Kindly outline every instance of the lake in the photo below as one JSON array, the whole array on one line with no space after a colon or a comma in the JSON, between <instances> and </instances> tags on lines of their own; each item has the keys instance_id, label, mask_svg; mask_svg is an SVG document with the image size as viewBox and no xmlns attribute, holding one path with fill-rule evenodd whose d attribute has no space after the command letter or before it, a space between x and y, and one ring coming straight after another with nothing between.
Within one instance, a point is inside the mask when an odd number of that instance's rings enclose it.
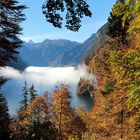
<instances>
[{"instance_id":1,"label":"lake","mask_svg":"<svg viewBox=\"0 0 140 140\"><path fill-rule=\"evenodd\" d=\"M32 66L28 67L23 71L22 72L11 67L9 67L1 68L0 74L9 79L2 87L2 91L6 97L8 104L10 112L13 116L15 114L17 109L18 109L20 104L18 103L21 101L22 97L22 88L24 84L25 80L27 82L28 86L34 85L38 95L43 95L47 90L50 96L51 96L52 92L53 91L55 86L60 84L63 83L68 85L72 95L71 104L71 105L75 107L82 106L88 111L90 111L92 107L93 103L91 97L87 95L88 96L81 97L77 96L76 91L77 84L80 78L83 77L87 78L92 81L94 81L95 77L87 72L87 68L84 66L80 66L76 68L74 67L36 67Z\"/></svg>"}]
</instances>

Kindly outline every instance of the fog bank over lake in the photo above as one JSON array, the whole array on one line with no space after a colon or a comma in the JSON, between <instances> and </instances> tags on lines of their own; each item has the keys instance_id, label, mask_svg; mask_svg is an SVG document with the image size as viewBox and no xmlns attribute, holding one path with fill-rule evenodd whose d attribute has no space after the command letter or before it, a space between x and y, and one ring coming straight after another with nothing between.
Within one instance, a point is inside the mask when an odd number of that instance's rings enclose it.
<instances>
[{"instance_id":1,"label":"fog bank over lake","mask_svg":"<svg viewBox=\"0 0 140 140\"><path fill-rule=\"evenodd\" d=\"M41 95L46 91L48 91L50 95L51 93L54 89L55 86L60 84L61 83L68 84L70 88L71 94L72 92L72 100L71 102L72 106L76 106L81 105L85 106L87 110L91 110L90 109L92 105L92 99L91 101L90 97L85 97L85 99L79 98L76 94L76 87L79 80L84 77L86 79L90 80L96 87L96 79L94 76L94 75L88 73L87 68L85 65L81 65L76 68L74 67L36 67L32 66L28 67L23 71L22 72L11 67L7 67L3 68L0 69L0 74L6 78L10 79L3 85L2 90L7 99L9 106L10 112L15 115L15 111L18 109L19 105L19 101L21 101L22 97L22 88L25 81L27 81L27 82L29 86L32 84L34 85L36 89L38 94Z\"/></svg>"}]
</instances>

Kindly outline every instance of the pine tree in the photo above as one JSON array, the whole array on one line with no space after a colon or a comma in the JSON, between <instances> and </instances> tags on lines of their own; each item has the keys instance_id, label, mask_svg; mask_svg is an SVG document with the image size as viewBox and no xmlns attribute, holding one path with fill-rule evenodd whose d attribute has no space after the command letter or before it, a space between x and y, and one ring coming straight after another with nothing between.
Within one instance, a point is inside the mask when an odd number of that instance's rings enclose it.
<instances>
[{"instance_id":1,"label":"pine tree","mask_svg":"<svg viewBox=\"0 0 140 140\"><path fill-rule=\"evenodd\" d=\"M9 62L16 59L14 55L18 53L16 50L17 48L21 47L22 43L22 41L17 37L21 34L22 28L20 27L20 23L24 20L25 20L24 14L22 12L26 7L22 5L19 5L18 1L16 0L1 0L0 3L0 66L4 66Z\"/></svg>"},{"instance_id":2,"label":"pine tree","mask_svg":"<svg viewBox=\"0 0 140 140\"><path fill-rule=\"evenodd\" d=\"M123 35L123 33L122 20L120 16L113 15L111 11L110 16L108 19L109 24L108 27L108 35L114 38L117 37L119 37Z\"/></svg>"},{"instance_id":3,"label":"pine tree","mask_svg":"<svg viewBox=\"0 0 140 140\"><path fill-rule=\"evenodd\" d=\"M35 99L36 95L37 97L37 92L36 94L37 90L36 91L34 86L35 85L31 85L30 89L29 87L30 96L30 100L31 102L34 98Z\"/></svg>"},{"instance_id":4,"label":"pine tree","mask_svg":"<svg viewBox=\"0 0 140 140\"><path fill-rule=\"evenodd\" d=\"M22 90L23 94L22 92L23 100L19 103L21 103L21 108L25 110L26 110L28 103L28 87L26 86L28 86L26 82L25 80L25 82Z\"/></svg>"},{"instance_id":5,"label":"pine tree","mask_svg":"<svg viewBox=\"0 0 140 140\"><path fill-rule=\"evenodd\" d=\"M15 137L18 139L23 139L28 140L29 138L29 123L30 121L29 116L27 111L28 103L28 93L29 95L28 90L28 86L26 81L25 80L24 85L22 88L22 100L20 101L20 105L21 105L19 110L17 112L17 119L18 117L16 125L17 132L15 133Z\"/></svg>"},{"instance_id":6,"label":"pine tree","mask_svg":"<svg viewBox=\"0 0 140 140\"><path fill-rule=\"evenodd\" d=\"M8 111L9 111L8 108L6 100L0 90L0 140L8 140L9 138L9 131L10 133L9 129L10 119Z\"/></svg>"},{"instance_id":7,"label":"pine tree","mask_svg":"<svg viewBox=\"0 0 140 140\"><path fill-rule=\"evenodd\" d=\"M127 32L129 25L129 23L126 19L125 23L123 23L123 19L124 13L123 13L119 15L115 12L113 11L116 11L119 7L119 9L123 9L124 5L125 7L125 2L124 0L121 0L117 1L117 2L112 9L112 13L111 11L110 16L108 19L108 29L107 33L110 37L115 39L119 41L118 42L122 43L123 44L127 44Z\"/></svg>"},{"instance_id":8,"label":"pine tree","mask_svg":"<svg viewBox=\"0 0 140 140\"><path fill-rule=\"evenodd\" d=\"M124 4L126 0L118 0L116 1Z\"/></svg>"}]
</instances>

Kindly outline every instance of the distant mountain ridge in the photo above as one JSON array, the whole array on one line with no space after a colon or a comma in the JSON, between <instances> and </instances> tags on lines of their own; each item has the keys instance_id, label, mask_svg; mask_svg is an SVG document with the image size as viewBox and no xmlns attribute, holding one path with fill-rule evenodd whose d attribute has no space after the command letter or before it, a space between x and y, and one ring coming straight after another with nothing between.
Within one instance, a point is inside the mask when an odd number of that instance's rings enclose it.
<instances>
[{"instance_id":1,"label":"distant mountain ridge","mask_svg":"<svg viewBox=\"0 0 140 140\"><path fill-rule=\"evenodd\" d=\"M28 66L41 66L39 67L48 66L58 67L67 66L75 66L78 64L85 58L87 51L94 47L98 46L99 43L102 42L104 36L105 36L107 28L107 24L106 24L100 28L96 34L95 33L91 35L92 36L82 43L79 43L75 41L65 40L66 39L51 40L47 39L42 42L36 43L34 43L31 39L29 42L25 42L23 45L23 47L19 49L19 56L17 60L17 64L16 62L12 62L12 66L19 69L23 69Z\"/></svg>"},{"instance_id":2,"label":"distant mountain ridge","mask_svg":"<svg viewBox=\"0 0 140 140\"><path fill-rule=\"evenodd\" d=\"M87 46L86 43L79 43L75 41L65 40L66 39L51 40L47 39L42 42L38 43L34 43L31 39L29 42L25 42L23 45L23 47L19 49L19 55L17 59L17 62L12 62L12 66L17 67L15 68L21 69L25 68L25 67L33 65L34 66L42 66L40 67L47 66L51 66L55 67L62 66L74 66L78 64L79 64L86 54L87 49L91 46L88 45L92 43L88 42ZM92 38L94 38L95 34L94 35L93 33ZM23 63L23 67L22 65L21 63Z\"/></svg>"},{"instance_id":3,"label":"distant mountain ridge","mask_svg":"<svg viewBox=\"0 0 140 140\"><path fill-rule=\"evenodd\" d=\"M80 47L81 44L77 42L73 42L68 40L59 39L61 40L49 40L47 39L40 43L35 43L29 44L31 43L26 43L25 42L24 47L21 48L20 52L20 56L23 61L24 59L24 62L30 64L28 65L39 66L55 66L53 67L59 66L63 66L67 65L69 61L68 59L70 54L66 53L71 50L71 52L76 49L80 49L81 45ZM75 64L79 63L80 62L75 62ZM65 55L65 57L62 56ZM69 57L72 58L72 57L73 56Z\"/></svg>"}]
</instances>

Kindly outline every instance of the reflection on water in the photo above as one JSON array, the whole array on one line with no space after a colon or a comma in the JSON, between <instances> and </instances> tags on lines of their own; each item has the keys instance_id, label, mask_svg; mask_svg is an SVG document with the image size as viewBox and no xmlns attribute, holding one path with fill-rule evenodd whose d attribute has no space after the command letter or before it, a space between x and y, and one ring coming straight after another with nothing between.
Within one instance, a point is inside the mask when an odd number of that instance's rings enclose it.
<instances>
[{"instance_id":1,"label":"reflection on water","mask_svg":"<svg viewBox=\"0 0 140 140\"><path fill-rule=\"evenodd\" d=\"M91 94L85 94L83 95L77 96L78 100L79 98L79 103L84 105L86 110L87 111L91 111L93 104L93 98L89 95Z\"/></svg>"}]
</instances>

